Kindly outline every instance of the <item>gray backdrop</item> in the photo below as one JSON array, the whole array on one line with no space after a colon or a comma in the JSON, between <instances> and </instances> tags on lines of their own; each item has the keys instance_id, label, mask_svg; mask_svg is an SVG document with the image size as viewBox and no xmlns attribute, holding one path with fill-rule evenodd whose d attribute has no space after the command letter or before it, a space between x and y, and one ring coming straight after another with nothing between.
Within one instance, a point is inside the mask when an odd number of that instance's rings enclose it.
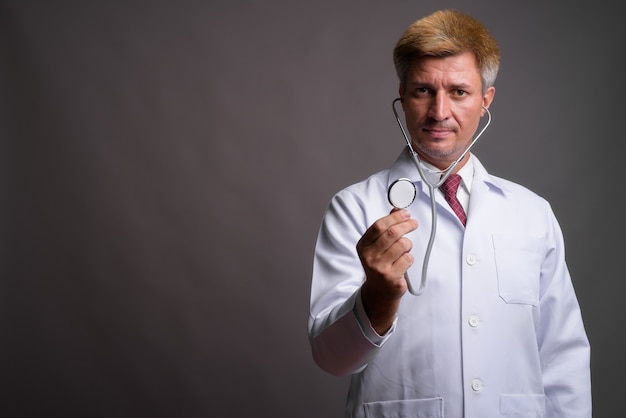
<instances>
[{"instance_id":1,"label":"gray backdrop","mask_svg":"<svg viewBox=\"0 0 626 418\"><path fill-rule=\"evenodd\" d=\"M339 2L243 1L0 1L0 126L1 148L0 415L10 417L62 416L67 417L341 417L348 379L329 376L312 364L306 333L312 252L320 219L330 198L337 190L391 164L404 144L390 109L398 88L390 55L395 41L412 21L438 8L456 7L481 19L499 40L503 62L492 109L493 123L475 150L490 172L524 184L550 200L563 228L570 267L592 345L595 417L609 416L621 407L626 372L623 298L624 217L609 194L618 181L624 147L624 27L622 15L605 0L560 6L551 1L343 1Z\"/></svg>"}]
</instances>

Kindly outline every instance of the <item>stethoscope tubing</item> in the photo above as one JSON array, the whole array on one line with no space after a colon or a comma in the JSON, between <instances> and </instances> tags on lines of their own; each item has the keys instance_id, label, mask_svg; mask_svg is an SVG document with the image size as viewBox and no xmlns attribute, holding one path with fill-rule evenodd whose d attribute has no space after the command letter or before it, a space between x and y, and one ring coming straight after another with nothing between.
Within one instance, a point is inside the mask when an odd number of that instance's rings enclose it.
<instances>
[{"instance_id":1,"label":"stethoscope tubing","mask_svg":"<svg viewBox=\"0 0 626 418\"><path fill-rule=\"evenodd\" d=\"M452 173L457 165L465 156L485 131L490 124L492 119L491 114L488 108L483 106L488 116L488 119L485 125L472 141L466 149L449 167L442 171L442 175L439 180L435 183L429 181L423 171L421 162L418 154L414 151L410 141L396 110L396 102L401 101L401 98L395 98L392 103L392 108L397 122L400 128L413 161L416 166L421 179L425 182L429 190L431 205L431 228L429 240L426 248L422 266L420 285L418 289L414 288L407 271L404 276L407 283L407 287L410 293L417 296L422 295L426 287L428 266L432 249L436 235L437 225L437 215L435 195L435 189L441 186Z\"/></svg>"}]
</instances>

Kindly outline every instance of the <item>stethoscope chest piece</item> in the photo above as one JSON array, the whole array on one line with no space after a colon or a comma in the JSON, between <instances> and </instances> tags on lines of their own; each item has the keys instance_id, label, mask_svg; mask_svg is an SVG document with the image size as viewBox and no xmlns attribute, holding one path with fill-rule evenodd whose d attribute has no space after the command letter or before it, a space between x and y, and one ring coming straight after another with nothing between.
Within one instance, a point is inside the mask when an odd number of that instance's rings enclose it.
<instances>
[{"instance_id":1,"label":"stethoscope chest piece","mask_svg":"<svg viewBox=\"0 0 626 418\"><path fill-rule=\"evenodd\" d=\"M412 204L415 199L417 193L415 185L410 179L404 178L400 178L391 184L388 189L388 200L390 204L396 208L401 209L406 208Z\"/></svg>"}]
</instances>

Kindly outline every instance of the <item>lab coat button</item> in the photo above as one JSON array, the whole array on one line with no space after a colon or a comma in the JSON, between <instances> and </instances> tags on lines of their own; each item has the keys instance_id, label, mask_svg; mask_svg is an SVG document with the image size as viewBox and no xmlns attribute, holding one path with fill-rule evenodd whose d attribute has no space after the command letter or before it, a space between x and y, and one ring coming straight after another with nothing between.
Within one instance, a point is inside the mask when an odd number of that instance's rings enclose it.
<instances>
[{"instance_id":1,"label":"lab coat button","mask_svg":"<svg viewBox=\"0 0 626 418\"><path fill-rule=\"evenodd\" d=\"M468 255L466 259L466 261L468 265L472 265L476 264L477 260L477 257L474 255Z\"/></svg>"},{"instance_id":2,"label":"lab coat button","mask_svg":"<svg viewBox=\"0 0 626 418\"><path fill-rule=\"evenodd\" d=\"M472 390L476 391L474 392L478 392L482 391L483 387L484 387L483 382L479 379L473 379L471 383Z\"/></svg>"},{"instance_id":3,"label":"lab coat button","mask_svg":"<svg viewBox=\"0 0 626 418\"><path fill-rule=\"evenodd\" d=\"M475 315L471 315L468 321L470 326L473 327L478 327L480 322L479 318Z\"/></svg>"}]
</instances>

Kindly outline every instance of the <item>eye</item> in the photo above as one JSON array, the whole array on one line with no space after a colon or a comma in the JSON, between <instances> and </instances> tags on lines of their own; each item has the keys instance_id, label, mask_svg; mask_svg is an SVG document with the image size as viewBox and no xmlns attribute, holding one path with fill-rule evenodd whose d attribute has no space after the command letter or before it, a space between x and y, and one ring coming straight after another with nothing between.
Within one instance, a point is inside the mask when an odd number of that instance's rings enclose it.
<instances>
[{"instance_id":1,"label":"eye","mask_svg":"<svg viewBox=\"0 0 626 418\"><path fill-rule=\"evenodd\" d=\"M426 87L417 87L416 89L415 87L414 94L417 96L425 96L430 94L430 90Z\"/></svg>"},{"instance_id":2,"label":"eye","mask_svg":"<svg viewBox=\"0 0 626 418\"><path fill-rule=\"evenodd\" d=\"M460 89L458 89L454 91L454 94L458 97L462 97L468 94L467 91Z\"/></svg>"}]
</instances>

